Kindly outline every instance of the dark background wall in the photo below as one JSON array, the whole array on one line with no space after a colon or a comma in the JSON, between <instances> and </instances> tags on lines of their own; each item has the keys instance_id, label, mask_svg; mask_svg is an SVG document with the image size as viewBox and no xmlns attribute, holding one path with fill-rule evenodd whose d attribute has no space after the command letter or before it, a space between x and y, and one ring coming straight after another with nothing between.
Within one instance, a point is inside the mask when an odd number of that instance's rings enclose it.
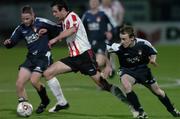
<instances>
[{"instance_id":1,"label":"dark background wall","mask_svg":"<svg viewBox=\"0 0 180 119\"><path fill-rule=\"evenodd\" d=\"M179 14L180 8L180 0L120 0L122 3L125 9L125 22L135 23L136 22L165 22L169 22L180 21L180 12ZM20 22L20 9L23 5L28 4L30 4L34 9L37 15L38 16L47 18L55 21L51 13L51 9L50 6L51 0L1 0L0 3L0 39L8 37L13 30ZM66 0L69 5L70 8L76 12L81 16L88 7L88 0Z\"/></svg>"}]
</instances>

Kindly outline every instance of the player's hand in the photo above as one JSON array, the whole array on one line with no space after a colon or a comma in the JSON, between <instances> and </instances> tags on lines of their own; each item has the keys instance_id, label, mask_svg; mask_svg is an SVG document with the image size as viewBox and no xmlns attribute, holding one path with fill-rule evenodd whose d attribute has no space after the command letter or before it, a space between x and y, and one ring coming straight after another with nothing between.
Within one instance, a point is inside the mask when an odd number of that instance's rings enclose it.
<instances>
[{"instance_id":1,"label":"player's hand","mask_svg":"<svg viewBox=\"0 0 180 119\"><path fill-rule=\"evenodd\" d=\"M47 33L47 29L43 28L41 28L38 33L39 36L41 36L46 33Z\"/></svg>"},{"instance_id":2,"label":"player's hand","mask_svg":"<svg viewBox=\"0 0 180 119\"><path fill-rule=\"evenodd\" d=\"M149 63L156 67L159 65L156 63L156 55L152 55L150 56L149 57Z\"/></svg>"},{"instance_id":3,"label":"player's hand","mask_svg":"<svg viewBox=\"0 0 180 119\"><path fill-rule=\"evenodd\" d=\"M48 43L48 46L51 50L52 46L52 42L50 40Z\"/></svg>"},{"instance_id":4,"label":"player's hand","mask_svg":"<svg viewBox=\"0 0 180 119\"><path fill-rule=\"evenodd\" d=\"M48 45L51 50L52 46L52 45L56 43L56 41L57 40L53 39L49 41Z\"/></svg>"},{"instance_id":5,"label":"player's hand","mask_svg":"<svg viewBox=\"0 0 180 119\"><path fill-rule=\"evenodd\" d=\"M111 32L105 32L105 33L107 40L111 40L113 36Z\"/></svg>"},{"instance_id":6,"label":"player's hand","mask_svg":"<svg viewBox=\"0 0 180 119\"><path fill-rule=\"evenodd\" d=\"M101 74L103 78L107 79L108 77L112 75L112 67L108 66L106 66L103 70Z\"/></svg>"},{"instance_id":7,"label":"player's hand","mask_svg":"<svg viewBox=\"0 0 180 119\"><path fill-rule=\"evenodd\" d=\"M5 45L11 44L11 40L10 39L6 39L3 43Z\"/></svg>"},{"instance_id":8,"label":"player's hand","mask_svg":"<svg viewBox=\"0 0 180 119\"><path fill-rule=\"evenodd\" d=\"M156 67L158 66L157 62L153 60L149 60L151 61L149 63Z\"/></svg>"}]
</instances>

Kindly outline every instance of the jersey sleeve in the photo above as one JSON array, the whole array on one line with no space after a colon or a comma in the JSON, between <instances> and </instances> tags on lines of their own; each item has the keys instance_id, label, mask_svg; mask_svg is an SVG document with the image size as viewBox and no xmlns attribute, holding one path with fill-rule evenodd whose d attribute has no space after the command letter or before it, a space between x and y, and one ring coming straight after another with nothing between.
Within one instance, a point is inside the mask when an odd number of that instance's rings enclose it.
<instances>
[{"instance_id":1,"label":"jersey sleeve","mask_svg":"<svg viewBox=\"0 0 180 119\"><path fill-rule=\"evenodd\" d=\"M13 32L10 38L11 42L10 46L12 47L16 45L19 41L23 39L23 36L21 31L21 27L19 25Z\"/></svg>"},{"instance_id":2,"label":"jersey sleeve","mask_svg":"<svg viewBox=\"0 0 180 119\"><path fill-rule=\"evenodd\" d=\"M87 23L87 13L88 12L84 13L81 19L84 26L86 30L88 30Z\"/></svg>"},{"instance_id":3,"label":"jersey sleeve","mask_svg":"<svg viewBox=\"0 0 180 119\"><path fill-rule=\"evenodd\" d=\"M70 15L66 21L65 24L66 29L71 29L69 28L75 27L77 30L79 26L78 20L78 16L74 14L70 14Z\"/></svg>"},{"instance_id":4,"label":"jersey sleeve","mask_svg":"<svg viewBox=\"0 0 180 119\"><path fill-rule=\"evenodd\" d=\"M112 34L114 38L116 34L116 29L111 22L106 14L104 14L104 19L107 25L107 31L110 31Z\"/></svg>"},{"instance_id":5,"label":"jersey sleeve","mask_svg":"<svg viewBox=\"0 0 180 119\"><path fill-rule=\"evenodd\" d=\"M48 31L48 36L49 34L50 38L53 38L59 34L62 30L62 25L61 24L59 25L54 22L51 21L47 19L41 18L40 21L43 22L44 26Z\"/></svg>"},{"instance_id":6,"label":"jersey sleeve","mask_svg":"<svg viewBox=\"0 0 180 119\"><path fill-rule=\"evenodd\" d=\"M107 23L109 28L108 29L108 30L112 30L114 28L107 15L105 14L104 13L104 18L106 22Z\"/></svg>"},{"instance_id":7,"label":"jersey sleeve","mask_svg":"<svg viewBox=\"0 0 180 119\"><path fill-rule=\"evenodd\" d=\"M146 47L148 55L150 56L151 55L156 55L157 53L157 51L152 45L149 41L145 41L144 43Z\"/></svg>"},{"instance_id":8,"label":"jersey sleeve","mask_svg":"<svg viewBox=\"0 0 180 119\"><path fill-rule=\"evenodd\" d=\"M119 50L120 44L116 43L111 44L113 45L106 45L107 51L110 53L115 53L119 51L120 49Z\"/></svg>"}]
</instances>

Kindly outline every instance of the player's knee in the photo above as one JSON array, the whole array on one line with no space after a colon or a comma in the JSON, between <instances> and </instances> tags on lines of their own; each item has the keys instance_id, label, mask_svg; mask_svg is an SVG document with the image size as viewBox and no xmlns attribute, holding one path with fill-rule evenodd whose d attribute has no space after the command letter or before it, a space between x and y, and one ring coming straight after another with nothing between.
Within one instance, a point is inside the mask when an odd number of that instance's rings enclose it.
<instances>
[{"instance_id":1,"label":"player's knee","mask_svg":"<svg viewBox=\"0 0 180 119\"><path fill-rule=\"evenodd\" d=\"M50 75L53 74L48 70L46 70L46 72L45 70L43 74L46 79L49 80L54 77Z\"/></svg>"},{"instance_id":2,"label":"player's knee","mask_svg":"<svg viewBox=\"0 0 180 119\"><path fill-rule=\"evenodd\" d=\"M104 66L103 63L97 61L97 63L100 68Z\"/></svg>"},{"instance_id":3,"label":"player's knee","mask_svg":"<svg viewBox=\"0 0 180 119\"><path fill-rule=\"evenodd\" d=\"M36 80L31 79L31 81L30 79L31 83L35 88L38 83L38 81Z\"/></svg>"},{"instance_id":4,"label":"player's knee","mask_svg":"<svg viewBox=\"0 0 180 119\"><path fill-rule=\"evenodd\" d=\"M106 63L104 59L98 59L97 62L99 67L104 67Z\"/></svg>"},{"instance_id":5,"label":"player's knee","mask_svg":"<svg viewBox=\"0 0 180 119\"><path fill-rule=\"evenodd\" d=\"M23 88L24 87L24 83L23 80L19 80L19 78L16 82L16 87L19 88Z\"/></svg>"},{"instance_id":6,"label":"player's knee","mask_svg":"<svg viewBox=\"0 0 180 119\"><path fill-rule=\"evenodd\" d=\"M132 87L128 85L123 85L123 90L124 88L125 93L128 93L132 91Z\"/></svg>"},{"instance_id":7,"label":"player's knee","mask_svg":"<svg viewBox=\"0 0 180 119\"><path fill-rule=\"evenodd\" d=\"M122 84L123 90L126 92L124 93L128 93L132 91L132 85L130 83L126 82L123 82L122 80Z\"/></svg>"}]
</instances>

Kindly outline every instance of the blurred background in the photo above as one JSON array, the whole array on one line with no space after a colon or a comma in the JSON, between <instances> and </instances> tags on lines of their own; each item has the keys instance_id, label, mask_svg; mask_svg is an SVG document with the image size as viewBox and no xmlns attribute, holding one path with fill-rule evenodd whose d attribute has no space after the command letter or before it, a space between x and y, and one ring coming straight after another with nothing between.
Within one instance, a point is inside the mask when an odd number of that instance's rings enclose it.
<instances>
[{"instance_id":1,"label":"blurred background","mask_svg":"<svg viewBox=\"0 0 180 119\"><path fill-rule=\"evenodd\" d=\"M180 44L180 13L179 14L180 8L180 0L119 0L124 10L123 20L125 24L126 23L131 24L135 26L137 33L139 37L148 39L149 41L153 43L170 44L175 44L179 43ZM29 4L34 8L36 15L40 17L44 17L54 21L51 11L50 5L51 1L49 0L1 0L0 3L0 40L4 40L10 36L13 30L20 22L20 8L24 5ZM81 16L88 8L88 1L86 0L66 0L72 10L76 12Z\"/></svg>"}]
</instances>

